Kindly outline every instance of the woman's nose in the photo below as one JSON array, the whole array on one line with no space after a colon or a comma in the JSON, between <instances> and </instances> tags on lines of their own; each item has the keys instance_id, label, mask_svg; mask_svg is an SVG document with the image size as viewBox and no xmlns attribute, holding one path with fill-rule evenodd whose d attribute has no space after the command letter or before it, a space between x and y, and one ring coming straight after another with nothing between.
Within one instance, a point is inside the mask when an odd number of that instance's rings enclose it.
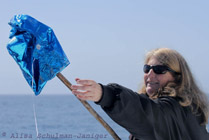
<instances>
[{"instance_id":1,"label":"woman's nose","mask_svg":"<svg viewBox=\"0 0 209 140\"><path fill-rule=\"evenodd\" d=\"M155 77L156 75L154 71L152 70L154 69L150 69L149 73L148 71L148 76L151 77Z\"/></svg>"}]
</instances>

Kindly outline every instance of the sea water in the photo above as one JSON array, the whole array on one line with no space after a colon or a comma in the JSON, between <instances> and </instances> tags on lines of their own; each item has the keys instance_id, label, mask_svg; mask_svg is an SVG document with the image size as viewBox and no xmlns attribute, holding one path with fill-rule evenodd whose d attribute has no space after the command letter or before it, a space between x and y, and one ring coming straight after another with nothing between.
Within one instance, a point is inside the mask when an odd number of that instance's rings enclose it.
<instances>
[{"instance_id":1,"label":"sea water","mask_svg":"<svg viewBox=\"0 0 209 140\"><path fill-rule=\"evenodd\" d=\"M37 96L33 95L0 95L0 111L1 109L0 118L0 140L85 140L83 139L92 140L112 140L112 137L106 130L86 109L75 96L71 95L41 95ZM100 107L92 102L89 102L90 104L96 111L112 128L118 135L122 140L127 140L129 135L129 134L126 130L115 123L108 117ZM36 120L37 123L35 123L35 118Z\"/></svg>"},{"instance_id":2,"label":"sea water","mask_svg":"<svg viewBox=\"0 0 209 140\"><path fill-rule=\"evenodd\" d=\"M37 96L33 95L1 95L0 98L0 140L85 140L83 139L92 140L113 140L112 136L106 130L88 111L80 102L74 95L41 95ZM118 135L122 139L128 139L129 134L126 130L115 123L108 117L100 107L92 102L88 102L95 110L112 128ZM35 121L35 117L37 122L37 127Z\"/></svg>"}]
</instances>

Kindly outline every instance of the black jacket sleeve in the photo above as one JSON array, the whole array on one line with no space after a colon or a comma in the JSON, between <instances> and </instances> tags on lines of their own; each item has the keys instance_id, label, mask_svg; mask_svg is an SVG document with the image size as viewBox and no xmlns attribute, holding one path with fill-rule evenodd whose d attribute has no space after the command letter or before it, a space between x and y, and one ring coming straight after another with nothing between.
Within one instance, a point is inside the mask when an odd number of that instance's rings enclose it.
<instances>
[{"instance_id":1,"label":"black jacket sleeve","mask_svg":"<svg viewBox=\"0 0 209 140\"><path fill-rule=\"evenodd\" d=\"M106 86L101 85L103 90L103 95L101 99L97 104L101 105L105 112L117 123L123 127L132 134L135 138L142 140L209 140L209 137L207 132L205 126L200 126L195 116L191 112L189 108L185 108L181 107L177 100L175 98L166 96L167 97L161 97L155 100L151 100L146 94L139 94L131 90L119 85L115 84L110 84ZM195 133L192 132L195 131Z\"/></svg>"}]
</instances>

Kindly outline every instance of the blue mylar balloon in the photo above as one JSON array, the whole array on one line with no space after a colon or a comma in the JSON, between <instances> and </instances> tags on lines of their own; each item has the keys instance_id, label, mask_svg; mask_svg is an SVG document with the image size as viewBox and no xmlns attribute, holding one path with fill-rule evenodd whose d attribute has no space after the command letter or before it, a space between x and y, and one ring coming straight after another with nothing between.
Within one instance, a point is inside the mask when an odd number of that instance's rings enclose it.
<instances>
[{"instance_id":1,"label":"blue mylar balloon","mask_svg":"<svg viewBox=\"0 0 209 140\"><path fill-rule=\"evenodd\" d=\"M52 29L42 23L31 17L27 15L16 15L10 20L9 24L12 28L9 36L10 40L7 46L7 48L10 54L14 59L17 63L21 69L24 76L26 80L33 90L35 95L39 95L44 86L48 80L50 80L54 77L66 67L70 64L70 63L63 50Z\"/></svg>"}]
</instances>

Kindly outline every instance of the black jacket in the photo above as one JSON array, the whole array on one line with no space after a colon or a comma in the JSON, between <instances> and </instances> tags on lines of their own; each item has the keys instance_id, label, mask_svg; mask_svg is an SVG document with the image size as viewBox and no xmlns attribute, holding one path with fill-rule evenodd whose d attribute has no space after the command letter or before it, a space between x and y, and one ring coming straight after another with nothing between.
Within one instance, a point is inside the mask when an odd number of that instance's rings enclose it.
<instances>
[{"instance_id":1,"label":"black jacket","mask_svg":"<svg viewBox=\"0 0 209 140\"><path fill-rule=\"evenodd\" d=\"M139 94L131 90L116 84L110 84L106 86L102 85L103 93L101 100L97 104L101 105L105 112L117 123L123 127L133 135L136 139L143 140L209 140L209 134L206 129L206 125L200 125L201 117L195 116L191 111L189 107L182 107L178 102L177 98L167 96L161 97L155 100L151 100L146 94Z\"/></svg>"}]
</instances>

